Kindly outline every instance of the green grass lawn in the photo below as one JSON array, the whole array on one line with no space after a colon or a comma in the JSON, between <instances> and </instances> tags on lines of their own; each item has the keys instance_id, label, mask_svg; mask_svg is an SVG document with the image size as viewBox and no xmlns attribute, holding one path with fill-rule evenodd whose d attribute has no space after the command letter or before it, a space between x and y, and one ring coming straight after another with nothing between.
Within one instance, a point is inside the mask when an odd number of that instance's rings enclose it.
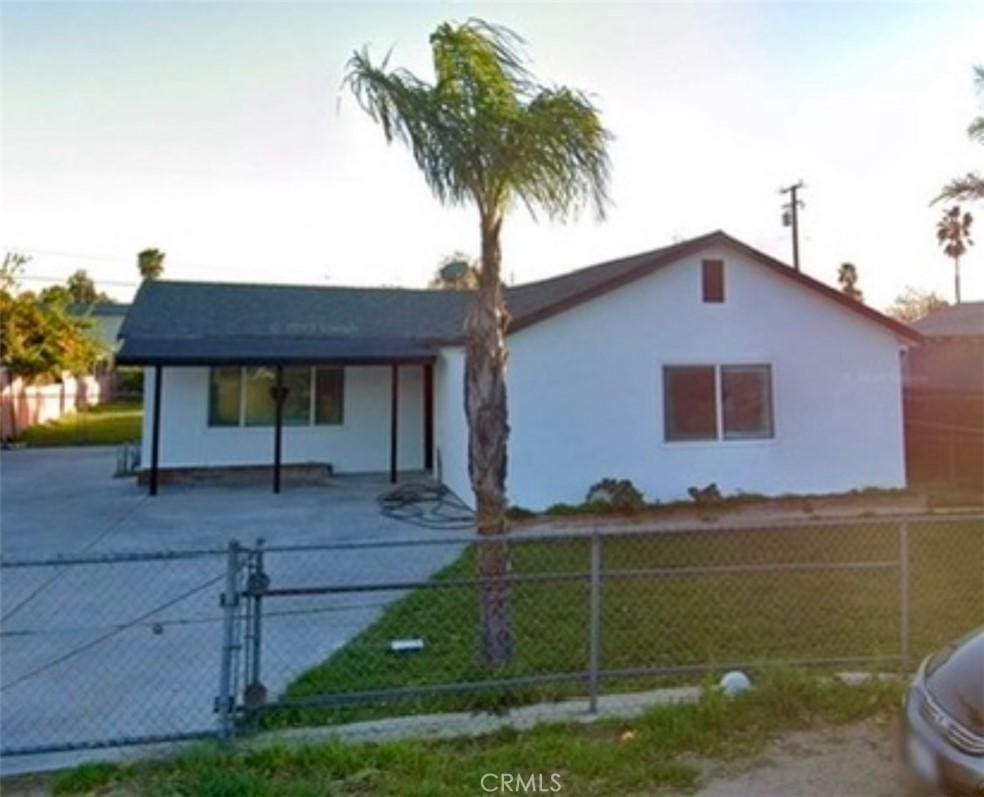
<instances>
[{"instance_id":1,"label":"green grass lawn","mask_svg":"<svg viewBox=\"0 0 984 797\"><path fill-rule=\"evenodd\" d=\"M115 402L95 406L82 412L66 414L57 420L31 427L23 433L19 440L31 446L113 445L125 442L139 440L141 436L142 406L140 402Z\"/></svg>"},{"instance_id":2,"label":"green grass lawn","mask_svg":"<svg viewBox=\"0 0 984 797\"><path fill-rule=\"evenodd\" d=\"M366 745L323 744L304 747L275 747L255 751L201 747L174 760L123 765L87 765L53 779L55 794L209 795L213 797L312 797L324 795L431 795L481 794L481 776L487 773L517 773L526 778L540 774L548 788L555 773L565 795L615 795L652 793L665 788L679 794L698 787L701 773L693 758L729 759L758 753L769 740L787 730L835 725L891 716L897 711L902 688L899 682L873 681L852 687L795 671L767 672L755 690L731 700L709 689L699 703L653 708L636 720L598 722L591 725L543 725L526 732L504 731L483 737L441 742L408 741Z\"/></svg>"},{"instance_id":3,"label":"green grass lawn","mask_svg":"<svg viewBox=\"0 0 984 797\"><path fill-rule=\"evenodd\" d=\"M893 670L900 647L899 571L887 569L687 575L609 579L603 587L601 665L603 670L878 656L890 658L872 667ZM266 728L332 723L403 713L495 708L585 693L581 682L468 694L454 694L340 707L290 707L291 700L379 689L585 671L588 652L588 584L583 581L514 584L510 594L516 658L505 670L492 671L479 662L478 594L474 586L418 589L390 606L373 625L287 687L282 704L262 712L259 723ZM807 531L778 530L720 531L621 538L605 542L602 566L607 570L817 562L865 562L898 560L898 528L862 520L854 525ZM910 614L912 662L984 621L984 528L979 520L910 526ZM570 573L588 570L588 544L585 540L526 543L511 542L513 573ZM474 552L469 550L431 581L437 585L475 576ZM621 691L667 683L666 678L628 676L603 680L604 691ZM390 640L418 636L426 642L424 651L398 656L387 651ZM275 599L266 600L267 611L276 611ZM266 667L277 667L276 655L270 655Z\"/></svg>"}]
</instances>

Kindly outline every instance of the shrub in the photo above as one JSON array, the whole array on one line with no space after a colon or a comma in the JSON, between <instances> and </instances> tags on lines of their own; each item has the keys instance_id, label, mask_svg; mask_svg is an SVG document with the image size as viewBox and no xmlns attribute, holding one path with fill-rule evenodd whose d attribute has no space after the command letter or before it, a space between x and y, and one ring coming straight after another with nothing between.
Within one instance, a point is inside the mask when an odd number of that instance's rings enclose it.
<instances>
[{"instance_id":1,"label":"shrub","mask_svg":"<svg viewBox=\"0 0 984 797\"><path fill-rule=\"evenodd\" d=\"M514 520L521 520L536 517L538 514L522 506L511 506L507 509L506 514L507 518Z\"/></svg>"},{"instance_id":2,"label":"shrub","mask_svg":"<svg viewBox=\"0 0 984 797\"><path fill-rule=\"evenodd\" d=\"M642 494L629 479L622 479L606 478L591 486L587 494L585 504L589 506L605 505L616 512L630 513L642 510L646 505Z\"/></svg>"}]
</instances>

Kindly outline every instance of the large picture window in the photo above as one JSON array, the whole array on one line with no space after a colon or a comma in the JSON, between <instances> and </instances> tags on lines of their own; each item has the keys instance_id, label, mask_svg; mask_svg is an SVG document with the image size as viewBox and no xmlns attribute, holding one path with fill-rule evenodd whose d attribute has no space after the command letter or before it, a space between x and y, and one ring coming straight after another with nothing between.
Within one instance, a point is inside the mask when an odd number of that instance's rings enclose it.
<instances>
[{"instance_id":1,"label":"large picture window","mask_svg":"<svg viewBox=\"0 0 984 797\"><path fill-rule=\"evenodd\" d=\"M238 426L240 418L241 382L242 373L240 367L211 368L210 375L209 398L209 426Z\"/></svg>"},{"instance_id":2,"label":"large picture window","mask_svg":"<svg viewBox=\"0 0 984 797\"><path fill-rule=\"evenodd\" d=\"M343 419L344 393L344 371L340 368L316 368L315 373L315 384L314 423L319 425L326 424L341 424Z\"/></svg>"},{"instance_id":3,"label":"large picture window","mask_svg":"<svg viewBox=\"0 0 984 797\"><path fill-rule=\"evenodd\" d=\"M276 385L276 367L219 367L210 369L210 380L208 422L210 426L273 426L276 418L276 406L273 393ZM283 386L286 390L283 408L283 425L343 424L344 368L313 368L305 366L293 366L283 368Z\"/></svg>"},{"instance_id":4,"label":"large picture window","mask_svg":"<svg viewBox=\"0 0 984 797\"><path fill-rule=\"evenodd\" d=\"M774 436L771 367L766 364L737 365L691 365L665 366L663 370L664 438L668 441L725 440L770 438Z\"/></svg>"},{"instance_id":5,"label":"large picture window","mask_svg":"<svg viewBox=\"0 0 984 797\"><path fill-rule=\"evenodd\" d=\"M271 367L245 368L245 387L244 394L245 426L260 426L273 425L275 418L275 403L271 392L276 382L276 376L275 369Z\"/></svg>"}]
</instances>

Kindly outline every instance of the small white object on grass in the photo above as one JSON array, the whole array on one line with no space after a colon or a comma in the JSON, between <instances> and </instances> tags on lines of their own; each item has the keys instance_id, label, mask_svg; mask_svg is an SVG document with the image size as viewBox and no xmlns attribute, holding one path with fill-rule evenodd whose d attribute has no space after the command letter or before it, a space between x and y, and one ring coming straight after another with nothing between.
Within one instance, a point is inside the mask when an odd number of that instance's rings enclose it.
<instances>
[{"instance_id":1,"label":"small white object on grass","mask_svg":"<svg viewBox=\"0 0 984 797\"><path fill-rule=\"evenodd\" d=\"M390 652L395 653L402 653L417 652L424 649L424 641L419 638L412 638L410 639L402 639L392 640L389 645Z\"/></svg>"},{"instance_id":2,"label":"small white object on grass","mask_svg":"<svg viewBox=\"0 0 984 797\"><path fill-rule=\"evenodd\" d=\"M740 671L729 671L720 679L719 686L725 695L732 697L747 691L752 687L750 680L746 674Z\"/></svg>"}]
</instances>

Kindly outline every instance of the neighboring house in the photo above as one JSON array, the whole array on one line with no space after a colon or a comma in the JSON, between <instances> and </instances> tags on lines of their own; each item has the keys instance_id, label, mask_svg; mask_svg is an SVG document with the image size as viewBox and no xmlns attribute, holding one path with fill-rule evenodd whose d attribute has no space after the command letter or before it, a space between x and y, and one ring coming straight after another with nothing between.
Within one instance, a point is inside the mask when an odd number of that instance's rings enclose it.
<instances>
[{"instance_id":1,"label":"neighboring house","mask_svg":"<svg viewBox=\"0 0 984 797\"><path fill-rule=\"evenodd\" d=\"M924 342L907 353L905 360L905 408L908 470L910 479L916 482L943 482L984 491L984 302L970 302L943 308L917 321L913 325L924 337Z\"/></svg>"},{"instance_id":2,"label":"neighboring house","mask_svg":"<svg viewBox=\"0 0 984 797\"><path fill-rule=\"evenodd\" d=\"M88 331L91 338L111 353L118 348L118 336L124 319L130 306L129 304L109 302L96 302L91 304L78 303L70 304L67 309L70 315L89 320L91 325Z\"/></svg>"},{"instance_id":3,"label":"neighboring house","mask_svg":"<svg viewBox=\"0 0 984 797\"><path fill-rule=\"evenodd\" d=\"M686 498L687 487L715 482L723 492L797 493L839 491L868 486L891 488L905 485L900 351L919 340L918 333L719 231L690 241L508 289L509 497L513 503L538 510L556 502L580 502L591 484L607 476L631 479L650 499ZM167 476L201 467L270 466L279 453L284 463L326 463L339 473L430 470L463 499L471 500L467 470L467 427L464 413L462 323L470 294L454 291L339 288L148 281L143 284L121 330L120 363L146 365L143 462ZM277 444L275 388L279 374L285 388L281 445Z\"/></svg>"}]
</instances>

